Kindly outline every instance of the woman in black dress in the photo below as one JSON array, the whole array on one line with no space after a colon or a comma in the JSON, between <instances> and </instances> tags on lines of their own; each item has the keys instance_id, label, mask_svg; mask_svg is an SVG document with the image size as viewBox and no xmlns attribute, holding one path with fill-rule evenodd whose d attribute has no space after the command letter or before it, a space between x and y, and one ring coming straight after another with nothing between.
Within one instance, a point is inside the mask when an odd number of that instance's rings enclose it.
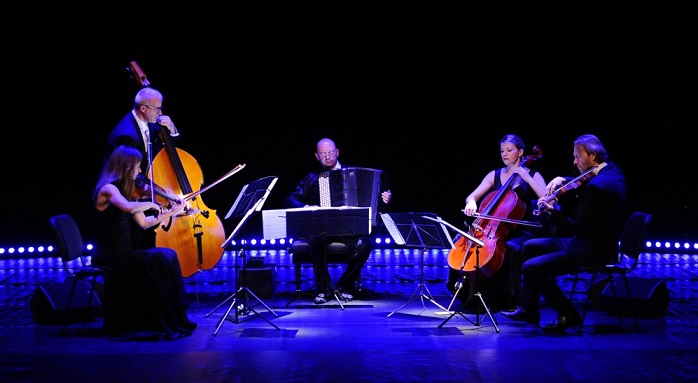
<instances>
[{"instance_id":1,"label":"woman in black dress","mask_svg":"<svg viewBox=\"0 0 698 383\"><path fill-rule=\"evenodd\" d=\"M103 328L105 337L117 340L173 340L192 334L197 325L189 320L186 312L188 305L185 299L185 290L178 257L173 249L161 247L134 249L132 244L131 227L134 222L144 230L176 216L183 211L184 206L178 205L164 213L156 203L136 201L132 197L136 189L135 180L141 171L140 164L143 157L138 150L127 146L120 146L113 151L105 164L95 189L93 198L95 207L98 238L93 264L105 271L104 321ZM144 212L154 208L159 214L147 217Z\"/></svg>"},{"instance_id":2,"label":"woman in black dress","mask_svg":"<svg viewBox=\"0 0 698 383\"><path fill-rule=\"evenodd\" d=\"M524 156L525 146L523 140L519 136L512 134L507 134L499 142L500 155L504 166L488 172L481 182L466 198L466 204L463 211L468 216L475 216L478 212L478 203L482 203L488 195L498 190L509 181L511 177L518 176L510 186L511 190L523 201L525 208L524 221L536 221L531 212L530 202L546 195L546 185L543 176L537 171L524 166ZM491 278L486 279L480 284L479 289L494 311L514 309L518 302L521 282L520 269L523 262L521 252L522 244L527 240L540 234L540 229L526 225L516 225L508 233L505 239L506 246L501 266ZM478 290L477 281L473 279L469 279L465 289L458 292L459 298L467 300ZM455 283L464 278L461 271L450 268L447 286L452 292L456 291Z\"/></svg>"}]
</instances>

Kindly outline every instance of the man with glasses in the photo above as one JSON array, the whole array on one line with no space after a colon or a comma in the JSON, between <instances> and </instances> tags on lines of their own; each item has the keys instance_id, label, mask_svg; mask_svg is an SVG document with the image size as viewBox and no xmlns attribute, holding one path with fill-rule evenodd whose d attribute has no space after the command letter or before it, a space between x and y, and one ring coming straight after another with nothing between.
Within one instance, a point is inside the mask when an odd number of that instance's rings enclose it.
<instances>
[{"instance_id":1,"label":"man with glasses","mask_svg":"<svg viewBox=\"0 0 698 383\"><path fill-rule=\"evenodd\" d=\"M313 258L313 269L318 294L313 302L316 304L326 303L335 293L339 299L346 301L352 301L356 292L356 283L359 278L363 266L370 256L372 249L372 244L369 236L356 235L354 236L328 237L325 242L318 239L307 238L312 250ZM341 169L344 165L338 162L339 151L332 139L324 138L317 142L315 156L321 165L321 169L308 173L285 199L283 208L299 208L313 206L322 206L320 196L319 174L324 171ZM333 288L325 257L317 255L323 253L322 243L342 242L348 245L353 249L353 253L344 272ZM382 192L380 196L379 209L389 202L392 196L388 186L388 177L384 172L381 177L380 188Z\"/></svg>"},{"instance_id":2,"label":"man with glasses","mask_svg":"<svg viewBox=\"0 0 698 383\"><path fill-rule=\"evenodd\" d=\"M159 136L162 127L168 128L166 132L169 136L169 142L174 145L179 135L174 123L169 116L162 114L162 109L164 97L158 90L150 87L144 87L135 96L133 109L124 116L113 129L108 139L103 161L105 163L113 151L121 145L133 147L139 150L142 156L140 181L147 185L149 182L148 177L150 160L154 159L159 152L164 146ZM144 231L139 228L134 228L132 235L134 242L134 246L141 248L148 248L155 246L155 231ZM149 158L149 152L152 147L152 157Z\"/></svg>"},{"instance_id":3,"label":"man with glasses","mask_svg":"<svg viewBox=\"0 0 698 383\"><path fill-rule=\"evenodd\" d=\"M159 91L150 87L144 87L136 94L133 109L122 118L113 129L108 139L104 160L105 161L116 147L125 145L137 148L143 156L141 166L142 174L148 176L149 140L152 145L152 158L154 158L164 146L159 137L161 127L166 127L172 144L176 142L179 135L174 123L169 116L162 114L163 96Z\"/></svg>"}]
</instances>

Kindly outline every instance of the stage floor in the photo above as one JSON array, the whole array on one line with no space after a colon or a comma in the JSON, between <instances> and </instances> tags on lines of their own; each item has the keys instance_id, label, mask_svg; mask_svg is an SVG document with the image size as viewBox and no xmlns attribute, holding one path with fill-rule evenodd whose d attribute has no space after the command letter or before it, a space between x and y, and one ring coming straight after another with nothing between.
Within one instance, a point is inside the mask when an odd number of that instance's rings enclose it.
<instances>
[{"instance_id":1,"label":"stage floor","mask_svg":"<svg viewBox=\"0 0 698 383\"><path fill-rule=\"evenodd\" d=\"M563 333L544 332L534 326L511 321L495 313L449 315L443 308L451 308L452 295L446 286L448 267L446 250L428 250L424 255L423 274L421 252L413 249L375 249L362 273L362 285L369 293L365 299L344 303L344 310L335 302L315 306L308 295L287 304L296 297L294 267L286 250L246 250L246 258L264 263L264 268L249 268L245 284L256 297L247 295L247 313L224 301L238 290L235 277L237 251L226 252L213 269L201 271L186 279L191 319L200 325L192 337L166 342L115 342L102 338L100 316L84 325L71 323L65 336L60 335L61 326L35 324L30 304L39 287L63 282L66 277L57 258L0 258L0 381L5 382L54 382L60 380L75 382L309 382L332 381L371 382L418 381L441 382L490 382L595 381L672 382L695 381L698 374L698 308L695 301L698 294L698 255L645 253L633 277L665 282L670 295L668 313L657 318L641 318L641 332L635 332L632 317L622 322L604 311L590 311L582 334L571 328ZM303 266L301 283L304 289L312 287L312 268ZM553 320L555 314L543 305L543 321ZM331 274L337 278L345 265L332 265ZM571 288L570 277L559 278L564 288ZM436 303L419 297L431 296Z\"/></svg>"}]
</instances>

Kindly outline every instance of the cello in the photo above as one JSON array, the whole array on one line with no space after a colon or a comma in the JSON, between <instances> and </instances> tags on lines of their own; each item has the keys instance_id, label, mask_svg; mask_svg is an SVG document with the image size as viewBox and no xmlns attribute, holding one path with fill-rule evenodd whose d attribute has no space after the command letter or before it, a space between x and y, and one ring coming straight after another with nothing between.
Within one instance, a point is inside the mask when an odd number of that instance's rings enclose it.
<instances>
[{"instance_id":1,"label":"cello","mask_svg":"<svg viewBox=\"0 0 698 383\"><path fill-rule=\"evenodd\" d=\"M462 271L467 278L483 280L492 276L502 266L506 244L506 238L508 234L525 214L525 204L512 189L516 181L521 177L515 172L500 188L489 193L483 200L480 206L480 210L468 233L471 236L483 242L483 246L477 246L465 236L461 236L449 252L448 257L448 263L451 268ZM533 154L528 156L520 163L518 167L529 167L532 162L542 157L542 153L538 147L533 147Z\"/></svg>"},{"instance_id":2,"label":"cello","mask_svg":"<svg viewBox=\"0 0 698 383\"><path fill-rule=\"evenodd\" d=\"M173 194L181 196L181 201L186 204L184 212L173 219L166 225L162 225L156 229L156 246L172 248L177 252L183 277L189 277L199 271L212 269L219 261L225 249L221 245L225 240L224 226L215 211L208 208L199 196L204 191L231 175L242 169L244 165L239 165L215 183L204 189L200 189L203 184L203 173L195 158L185 151L175 147L165 129L160 129L159 137L163 143L164 149L159 152L152 161L151 169L153 182ZM145 87L150 85L145 75L136 62L131 61L131 70L141 86Z\"/></svg>"}]
</instances>

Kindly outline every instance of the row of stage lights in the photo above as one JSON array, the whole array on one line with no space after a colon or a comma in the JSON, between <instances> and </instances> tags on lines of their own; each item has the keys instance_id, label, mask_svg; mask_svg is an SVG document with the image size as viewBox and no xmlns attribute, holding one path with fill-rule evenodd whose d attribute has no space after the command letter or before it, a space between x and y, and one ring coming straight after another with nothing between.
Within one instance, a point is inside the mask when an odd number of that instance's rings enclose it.
<instances>
[{"instance_id":1,"label":"row of stage lights","mask_svg":"<svg viewBox=\"0 0 698 383\"><path fill-rule=\"evenodd\" d=\"M698 253L698 241L688 242L688 241L648 240L645 244L645 252L666 253ZM0 247L0 256L40 257L44 254L51 254L57 251L54 245L35 245ZM239 241L232 241L227 247L233 251L237 247L253 249L286 249L292 243L293 239L277 239L267 240L262 238L258 239L252 239ZM374 236L375 248L385 248L395 246L391 237L382 237ZM86 249L89 253L93 248L93 243L86 243Z\"/></svg>"}]
</instances>

